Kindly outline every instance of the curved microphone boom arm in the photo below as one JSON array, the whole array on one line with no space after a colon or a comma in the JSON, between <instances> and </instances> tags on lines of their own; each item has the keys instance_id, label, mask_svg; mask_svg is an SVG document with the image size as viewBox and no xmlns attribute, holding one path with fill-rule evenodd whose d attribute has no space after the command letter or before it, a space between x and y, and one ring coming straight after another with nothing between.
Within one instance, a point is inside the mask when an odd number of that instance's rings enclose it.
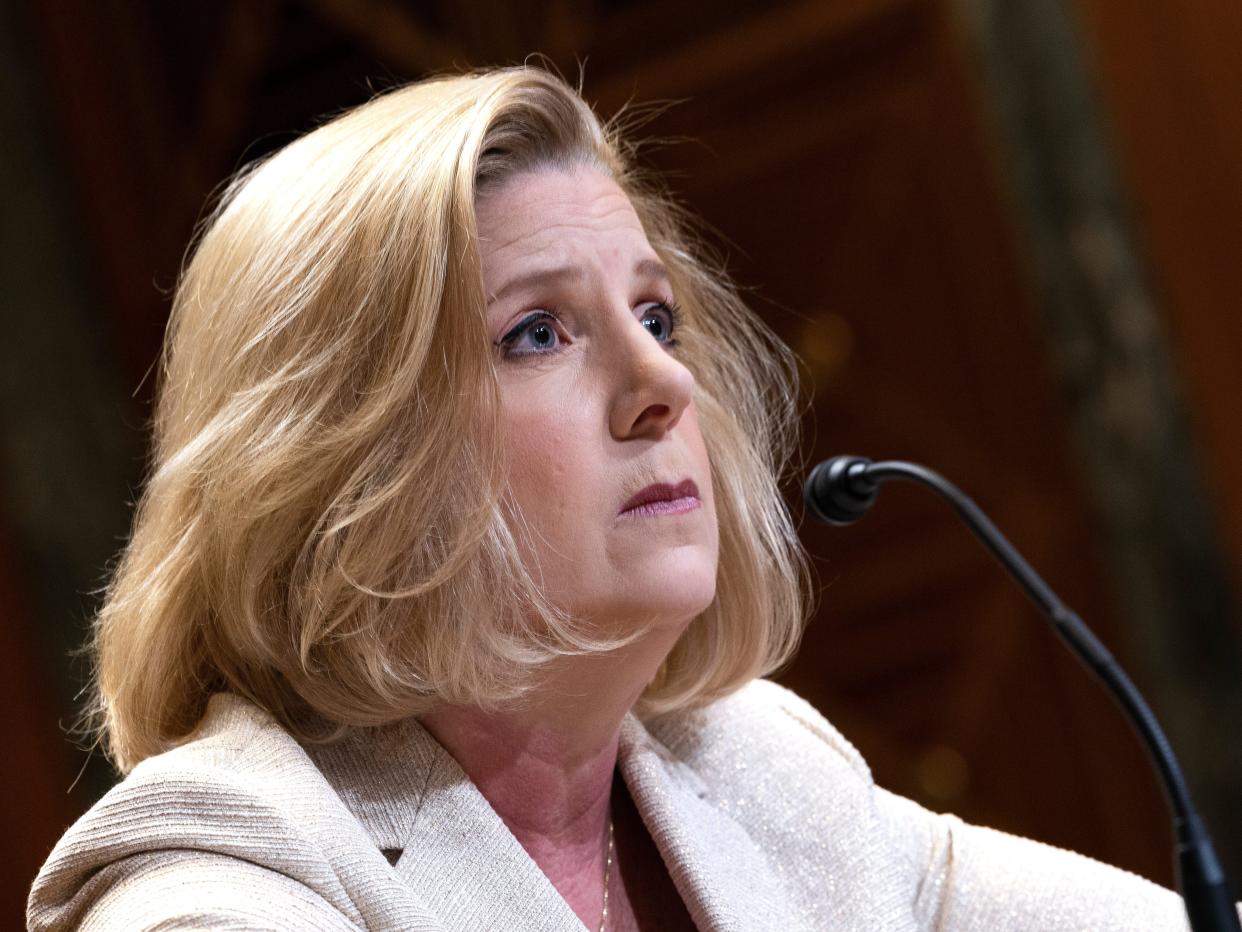
<instances>
[{"instance_id":1,"label":"curved microphone boom arm","mask_svg":"<svg viewBox=\"0 0 1242 932\"><path fill-rule=\"evenodd\" d=\"M896 461L875 462L860 456L836 456L815 466L804 487L806 505L819 520L838 525L854 523L875 503L880 484L889 480L910 481L932 489L949 503L1016 582L1039 607L1070 651L1096 675L1118 702L1146 748L1156 768L1173 815L1175 835L1175 867L1179 887L1193 932L1242 932L1228 882L1205 829L1193 805L1182 771L1167 739L1147 703L1107 649L1075 613L1067 607L972 500L937 473L918 464Z\"/></svg>"}]
</instances>

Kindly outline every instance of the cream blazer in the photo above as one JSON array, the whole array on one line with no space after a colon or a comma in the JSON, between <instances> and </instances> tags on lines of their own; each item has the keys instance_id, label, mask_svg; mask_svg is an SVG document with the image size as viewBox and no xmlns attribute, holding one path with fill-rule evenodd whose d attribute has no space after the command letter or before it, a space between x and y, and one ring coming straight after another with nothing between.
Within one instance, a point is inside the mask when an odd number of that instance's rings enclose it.
<instances>
[{"instance_id":1,"label":"cream blazer","mask_svg":"<svg viewBox=\"0 0 1242 932\"><path fill-rule=\"evenodd\" d=\"M303 748L268 715L234 695L216 695L193 741L142 763L65 834L36 878L27 907L30 928L134 930L159 928L583 932L583 925L450 755L415 721L356 734L329 748ZM619 767L633 800L699 930L809 930L1065 930L1186 930L1179 897L1138 877L1074 854L938 815L876 787L862 758L810 705L773 683L760 680L706 709L642 723L630 716L622 727Z\"/></svg>"}]
</instances>

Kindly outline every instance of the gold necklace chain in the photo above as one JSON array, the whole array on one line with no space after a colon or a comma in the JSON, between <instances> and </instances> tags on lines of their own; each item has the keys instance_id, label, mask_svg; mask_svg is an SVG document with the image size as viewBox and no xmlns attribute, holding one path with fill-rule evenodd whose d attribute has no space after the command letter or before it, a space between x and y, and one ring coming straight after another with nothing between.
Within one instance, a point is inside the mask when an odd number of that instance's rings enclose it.
<instances>
[{"instance_id":1,"label":"gold necklace chain","mask_svg":"<svg viewBox=\"0 0 1242 932\"><path fill-rule=\"evenodd\" d=\"M614 856L614 833L613 822L610 815L608 830L608 843L603 880L603 904L599 932L605 932L607 926L609 893L609 879Z\"/></svg>"}]
</instances>

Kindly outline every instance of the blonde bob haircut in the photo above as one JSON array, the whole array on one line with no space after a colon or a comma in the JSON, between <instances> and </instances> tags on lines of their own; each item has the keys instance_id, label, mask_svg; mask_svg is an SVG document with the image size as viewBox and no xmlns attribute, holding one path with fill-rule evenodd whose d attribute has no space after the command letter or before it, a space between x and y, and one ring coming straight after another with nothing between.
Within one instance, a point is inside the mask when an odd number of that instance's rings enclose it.
<instances>
[{"instance_id":1,"label":"blonde bob haircut","mask_svg":"<svg viewBox=\"0 0 1242 932\"><path fill-rule=\"evenodd\" d=\"M492 353L483 325L484 301L474 207L478 194L525 170L586 165L608 173L629 196L657 253L668 268L685 320L680 357L697 378L696 403L711 462L722 544L715 601L690 625L642 696L638 712L652 715L713 700L784 663L795 649L804 616L806 565L776 482L794 446L797 411L790 354L746 308L716 262L707 260L677 207L634 168L634 155L563 80L533 66L431 79L388 92L316 129L232 180L202 231L178 284L162 358L149 480L94 628L94 727L121 772L188 738L214 692L236 692L267 710L302 741L329 739L349 726L377 725L425 711L439 702L491 705L520 701L550 657L614 648L544 601L521 552L507 498Z\"/></svg>"}]
</instances>

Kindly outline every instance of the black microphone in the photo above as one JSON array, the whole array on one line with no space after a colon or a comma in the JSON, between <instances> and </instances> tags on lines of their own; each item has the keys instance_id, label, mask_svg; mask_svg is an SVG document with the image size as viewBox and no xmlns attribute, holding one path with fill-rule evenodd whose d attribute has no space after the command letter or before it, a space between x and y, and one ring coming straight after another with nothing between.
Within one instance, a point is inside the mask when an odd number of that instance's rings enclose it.
<instances>
[{"instance_id":1,"label":"black microphone","mask_svg":"<svg viewBox=\"0 0 1242 932\"><path fill-rule=\"evenodd\" d=\"M815 465L804 486L806 506L819 520L838 525L854 523L876 502L880 483L892 479L911 481L932 489L949 502L974 533L1043 612L1067 647L1109 690L1140 737L1157 770L1173 816L1175 840L1175 870L1179 889L1193 932L1242 932L1229 884L1206 831L1192 803L1179 763L1151 710L1114 658L1088 627L1059 598L971 499L934 471L920 465L897 461L874 462L861 456L837 456Z\"/></svg>"}]
</instances>

